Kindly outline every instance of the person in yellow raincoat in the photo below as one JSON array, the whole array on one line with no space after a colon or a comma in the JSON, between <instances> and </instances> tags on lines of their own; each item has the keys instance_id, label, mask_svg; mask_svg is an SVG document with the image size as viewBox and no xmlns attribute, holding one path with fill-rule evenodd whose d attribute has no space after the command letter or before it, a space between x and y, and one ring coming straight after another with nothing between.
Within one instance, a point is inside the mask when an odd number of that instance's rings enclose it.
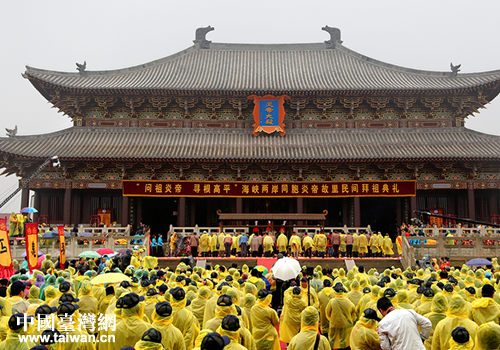
<instances>
[{"instance_id":1,"label":"person in yellow raincoat","mask_svg":"<svg viewBox=\"0 0 500 350\"><path fill-rule=\"evenodd\" d=\"M367 238L365 234L360 234L358 240L359 257L364 257L368 252L368 242Z\"/></svg>"},{"instance_id":2,"label":"person in yellow raincoat","mask_svg":"<svg viewBox=\"0 0 500 350\"><path fill-rule=\"evenodd\" d=\"M284 306L280 321L279 331L280 335L280 340L289 344L292 338L299 333L301 322L301 313L307 306L307 302L303 300L302 295L301 287L295 287L286 291L285 290ZM252 327L257 327L254 323Z\"/></svg>"},{"instance_id":3,"label":"person in yellow raincoat","mask_svg":"<svg viewBox=\"0 0 500 350\"><path fill-rule=\"evenodd\" d=\"M274 241L270 235L271 234L267 233L264 238L263 242L264 248L264 256L267 257L271 257L274 249Z\"/></svg>"},{"instance_id":4,"label":"person in yellow raincoat","mask_svg":"<svg viewBox=\"0 0 500 350\"><path fill-rule=\"evenodd\" d=\"M218 255L217 246L218 242L218 238L216 234L214 233L213 232L210 238L210 247L212 255L212 257L217 257Z\"/></svg>"},{"instance_id":5,"label":"person in yellow raincoat","mask_svg":"<svg viewBox=\"0 0 500 350\"><path fill-rule=\"evenodd\" d=\"M200 327L197 320L194 316L191 311L186 308L186 304L187 300L185 297L185 290L181 287L177 287L170 290L171 300L171 305L173 309L173 325L179 329L183 335L186 347L186 350L190 350L194 347L194 343L197 336L200 330Z\"/></svg>"},{"instance_id":6,"label":"person in yellow raincoat","mask_svg":"<svg viewBox=\"0 0 500 350\"><path fill-rule=\"evenodd\" d=\"M421 298L421 303L415 310L417 313L423 316L428 313L431 312L432 302L433 298L435 297L435 293L433 289L429 288L426 288L423 293L422 297Z\"/></svg>"},{"instance_id":7,"label":"person in yellow raincoat","mask_svg":"<svg viewBox=\"0 0 500 350\"><path fill-rule=\"evenodd\" d=\"M169 302L160 302L155 305L155 310L152 315L152 327L159 331L162 335L162 339L161 343L165 350L185 350L186 348L183 335L173 324L173 309Z\"/></svg>"},{"instance_id":8,"label":"person in yellow raincoat","mask_svg":"<svg viewBox=\"0 0 500 350\"><path fill-rule=\"evenodd\" d=\"M224 346L224 350L249 350L244 346L239 343L241 338L240 334L242 329L239 321L238 317L234 315L228 315L223 318L220 328L218 328L217 333L224 337L229 337L230 341L228 345Z\"/></svg>"},{"instance_id":9,"label":"person in yellow raincoat","mask_svg":"<svg viewBox=\"0 0 500 350\"><path fill-rule=\"evenodd\" d=\"M206 231L204 231L200 238L199 243L202 255L201 253L202 258L203 257L207 257L209 253L209 248L210 238Z\"/></svg>"},{"instance_id":10,"label":"person in yellow raincoat","mask_svg":"<svg viewBox=\"0 0 500 350\"><path fill-rule=\"evenodd\" d=\"M475 339L478 328L477 324L468 318L466 312L466 301L460 295L456 294L452 298L450 302L446 318L439 322L435 328L432 343L431 350L448 350L450 347L451 332L457 327L464 327L468 332L472 339Z\"/></svg>"},{"instance_id":11,"label":"person in yellow raincoat","mask_svg":"<svg viewBox=\"0 0 500 350\"><path fill-rule=\"evenodd\" d=\"M86 314L93 316L94 322L88 322L85 324L85 328L89 334L97 333L98 329L97 321L98 317L98 303L97 299L93 296L92 291L92 286L90 281L84 280L81 284L80 291L80 295L78 303L79 307L79 312L81 315ZM90 317L89 320L93 320Z\"/></svg>"},{"instance_id":12,"label":"person in yellow raincoat","mask_svg":"<svg viewBox=\"0 0 500 350\"><path fill-rule=\"evenodd\" d=\"M262 350L279 350L280 346L277 332L275 327L279 325L279 319L275 310L273 310L270 306L272 299L272 294L268 293L269 292L263 289L257 293L257 302L251 309L251 318L252 328L252 333L257 349Z\"/></svg>"},{"instance_id":13,"label":"person in yellow raincoat","mask_svg":"<svg viewBox=\"0 0 500 350\"><path fill-rule=\"evenodd\" d=\"M301 326L300 333L293 337L288 347L288 350L331 350L330 345L327 338L318 334L319 316L317 309L312 307L308 307L302 312L301 319ZM315 347L316 342L319 344Z\"/></svg>"},{"instance_id":14,"label":"person in yellow raincoat","mask_svg":"<svg viewBox=\"0 0 500 350\"><path fill-rule=\"evenodd\" d=\"M346 234L342 232L340 235L340 252L342 257L345 257L346 255L346 251L347 247L346 242Z\"/></svg>"},{"instance_id":15,"label":"person in yellow raincoat","mask_svg":"<svg viewBox=\"0 0 500 350\"><path fill-rule=\"evenodd\" d=\"M316 248L316 249L320 258L324 258L327 246L328 243L327 238L323 232L318 232L314 237L313 243Z\"/></svg>"},{"instance_id":16,"label":"person in yellow raincoat","mask_svg":"<svg viewBox=\"0 0 500 350\"><path fill-rule=\"evenodd\" d=\"M434 333L435 329L439 322L446 318L446 313L448 309L448 300L441 292L435 295L432 301L431 312L424 315L424 316L431 321L432 325L432 329L429 338L425 339L424 345L427 350L431 350L432 344L432 340Z\"/></svg>"},{"instance_id":17,"label":"person in yellow raincoat","mask_svg":"<svg viewBox=\"0 0 500 350\"><path fill-rule=\"evenodd\" d=\"M477 334L475 338L476 348L478 350L496 350L500 348L500 326L494 322L490 322L480 326L478 329Z\"/></svg>"},{"instance_id":18,"label":"person in yellow raincoat","mask_svg":"<svg viewBox=\"0 0 500 350\"><path fill-rule=\"evenodd\" d=\"M305 257L307 257L311 258L312 256L312 252L314 247L313 240L309 235L310 234L305 233L303 237L303 241L302 242L304 249L305 253Z\"/></svg>"},{"instance_id":19,"label":"person in yellow raincoat","mask_svg":"<svg viewBox=\"0 0 500 350\"><path fill-rule=\"evenodd\" d=\"M170 238L170 244L169 242L170 250L170 256L173 257L177 255L175 242L177 241L177 233L175 232L173 232Z\"/></svg>"},{"instance_id":20,"label":"person in yellow raincoat","mask_svg":"<svg viewBox=\"0 0 500 350\"><path fill-rule=\"evenodd\" d=\"M402 254L402 236L400 235L398 235L396 239L396 242L398 254L400 257Z\"/></svg>"},{"instance_id":21,"label":"person in yellow raincoat","mask_svg":"<svg viewBox=\"0 0 500 350\"><path fill-rule=\"evenodd\" d=\"M138 295L134 293L128 293L119 298L116 303L115 313L121 310L119 319L117 315L116 329L114 331L112 327L110 327L106 330L101 331L101 335L107 335L107 337L114 336L116 342L99 343L99 349L102 350L106 349L111 350L120 349L131 344L134 344L141 340L143 334L151 327L149 323L143 321L144 313L144 297Z\"/></svg>"},{"instance_id":22,"label":"person in yellow raincoat","mask_svg":"<svg viewBox=\"0 0 500 350\"><path fill-rule=\"evenodd\" d=\"M480 326L491 321L498 323L500 322L500 306L494 301L493 297L495 292L495 288L489 284L485 284L482 288L482 298L475 300L472 304L472 320Z\"/></svg>"},{"instance_id":23,"label":"person in yellow raincoat","mask_svg":"<svg viewBox=\"0 0 500 350\"><path fill-rule=\"evenodd\" d=\"M218 329L221 324L224 317L231 314L236 315L237 313L235 305L234 305L230 296L225 293L218 298L217 303L215 310L215 317L210 320L207 320L205 324L204 329L208 329L214 332Z\"/></svg>"},{"instance_id":24,"label":"person in yellow raincoat","mask_svg":"<svg viewBox=\"0 0 500 350\"><path fill-rule=\"evenodd\" d=\"M346 296L346 292L347 292L341 283L337 283L334 288L334 298L331 299L326 309L326 316L330 323L328 335L331 348L336 349L342 349L350 346L350 335L356 319L355 307L352 303Z\"/></svg>"},{"instance_id":25,"label":"person in yellow raincoat","mask_svg":"<svg viewBox=\"0 0 500 350\"><path fill-rule=\"evenodd\" d=\"M379 238L377 234L375 232L371 237L369 243L370 249L371 247L371 252L373 257L378 257L379 249Z\"/></svg>"},{"instance_id":26,"label":"person in yellow raincoat","mask_svg":"<svg viewBox=\"0 0 500 350\"><path fill-rule=\"evenodd\" d=\"M328 334L329 326L329 322L326 316L326 308L330 301L334 296L333 292L333 288L331 287L331 283L329 279L323 280L323 288L318 295L319 302L321 323L321 334Z\"/></svg>"},{"instance_id":27,"label":"person in yellow raincoat","mask_svg":"<svg viewBox=\"0 0 500 350\"><path fill-rule=\"evenodd\" d=\"M352 330L350 337L350 350L381 350L380 344L380 340L377 332L378 324L380 320L378 316L376 311L372 309L366 309L363 313L360 318L356 323Z\"/></svg>"},{"instance_id":28,"label":"person in yellow raincoat","mask_svg":"<svg viewBox=\"0 0 500 350\"><path fill-rule=\"evenodd\" d=\"M136 350L163 350L164 348L162 343L163 339L162 333L152 327L144 333L139 341L135 343L134 348Z\"/></svg>"},{"instance_id":29,"label":"person in yellow raincoat","mask_svg":"<svg viewBox=\"0 0 500 350\"><path fill-rule=\"evenodd\" d=\"M356 233L354 233L353 236L353 247L352 249L353 257L359 257L359 235Z\"/></svg>"},{"instance_id":30,"label":"person in yellow raincoat","mask_svg":"<svg viewBox=\"0 0 500 350\"><path fill-rule=\"evenodd\" d=\"M10 317L7 324L9 329L7 334L7 338L0 343L0 350L27 350L31 349L34 345L32 341L28 339L28 340L21 341L20 336L24 336L30 333L30 329L29 324L33 321L33 317L26 317L21 313L16 313Z\"/></svg>"},{"instance_id":31,"label":"person in yellow raincoat","mask_svg":"<svg viewBox=\"0 0 500 350\"><path fill-rule=\"evenodd\" d=\"M209 288L205 287L201 287L198 291L198 294L196 298L192 301L191 306L191 310L193 314L197 319L200 325L204 324L203 320L204 314L204 310L207 303L208 299L211 295Z\"/></svg>"},{"instance_id":32,"label":"person in yellow raincoat","mask_svg":"<svg viewBox=\"0 0 500 350\"><path fill-rule=\"evenodd\" d=\"M295 233L290 237L289 244L294 258L298 258L300 253L302 252L302 249L300 237L295 234L297 233Z\"/></svg>"},{"instance_id":33,"label":"person in yellow raincoat","mask_svg":"<svg viewBox=\"0 0 500 350\"><path fill-rule=\"evenodd\" d=\"M387 233L383 241L383 250L385 257L389 257L393 255L394 255L393 247L393 243L392 240L388 234Z\"/></svg>"},{"instance_id":34,"label":"person in yellow raincoat","mask_svg":"<svg viewBox=\"0 0 500 350\"><path fill-rule=\"evenodd\" d=\"M16 212L12 212L9 219L9 236L17 236L19 235L18 222L17 215L14 213Z\"/></svg>"},{"instance_id":35,"label":"person in yellow raincoat","mask_svg":"<svg viewBox=\"0 0 500 350\"><path fill-rule=\"evenodd\" d=\"M278 237L277 242L279 254L280 253L284 255L287 253L288 241L288 239L286 235L285 234L285 229L283 228L280 229L280 234Z\"/></svg>"},{"instance_id":36,"label":"person in yellow raincoat","mask_svg":"<svg viewBox=\"0 0 500 350\"><path fill-rule=\"evenodd\" d=\"M356 306L360 300L362 298L363 294L360 290L360 285L358 281L356 280L354 280L351 284L350 289L352 290L347 294L347 298Z\"/></svg>"},{"instance_id":37,"label":"person in yellow raincoat","mask_svg":"<svg viewBox=\"0 0 500 350\"><path fill-rule=\"evenodd\" d=\"M465 328L461 327L456 327L452 332L452 339L450 339L450 350L470 350L474 349L474 340L470 337L468 332Z\"/></svg>"},{"instance_id":38,"label":"person in yellow raincoat","mask_svg":"<svg viewBox=\"0 0 500 350\"><path fill-rule=\"evenodd\" d=\"M218 233L217 240L219 247L218 252L219 250L219 255L220 257L224 256L224 250L225 250L224 246L224 242L225 236L224 232Z\"/></svg>"}]
</instances>

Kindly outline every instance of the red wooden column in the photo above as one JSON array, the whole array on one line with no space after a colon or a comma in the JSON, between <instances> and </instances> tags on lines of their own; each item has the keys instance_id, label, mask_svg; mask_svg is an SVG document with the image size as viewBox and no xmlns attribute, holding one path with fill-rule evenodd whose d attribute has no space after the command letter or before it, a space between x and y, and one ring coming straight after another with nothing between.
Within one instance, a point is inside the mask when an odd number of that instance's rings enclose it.
<instances>
[{"instance_id":1,"label":"red wooden column","mask_svg":"<svg viewBox=\"0 0 500 350\"><path fill-rule=\"evenodd\" d=\"M354 227L360 227L361 225L361 218L360 201L360 197L354 197L353 200L353 213L354 223Z\"/></svg>"},{"instance_id":2,"label":"red wooden column","mask_svg":"<svg viewBox=\"0 0 500 350\"><path fill-rule=\"evenodd\" d=\"M129 221L129 214L130 216L129 209L129 197L127 196L122 196L121 211L121 223L122 227L124 227L128 225Z\"/></svg>"},{"instance_id":3,"label":"red wooden column","mask_svg":"<svg viewBox=\"0 0 500 350\"><path fill-rule=\"evenodd\" d=\"M25 187L21 189L21 209L29 206L29 192L30 192L29 188Z\"/></svg>"},{"instance_id":4,"label":"red wooden column","mask_svg":"<svg viewBox=\"0 0 500 350\"><path fill-rule=\"evenodd\" d=\"M468 199L468 215L469 219L474 220L475 220L475 202L474 187L474 183L472 182L468 182L468 187L467 191Z\"/></svg>"},{"instance_id":5,"label":"red wooden column","mask_svg":"<svg viewBox=\"0 0 500 350\"><path fill-rule=\"evenodd\" d=\"M413 212L417 210L417 198L416 196L412 196L411 198L410 196L410 213L409 218L411 221L411 218L417 217L415 213Z\"/></svg>"},{"instance_id":6,"label":"red wooden column","mask_svg":"<svg viewBox=\"0 0 500 350\"><path fill-rule=\"evenodd\" d=\"M64 201L63 218L63 224L71 224L71 217L72 197L72 181L70 180L66 180L65 185Z\"/></svg>"},{"instance_id":7,"label":"red wooden column","mask_svg":"<svg viewBox=\"0 0 500 350\"><path fill-rule=\"evenodd\" d=\"M243 213L243 198L239 197L237 197L236 200L236 213ZM244 223L241 221L237 221L236 223L237 225L241 225Z\"/></svg>"},{"instance_id":8,"label":"red wooden column","mask_svg":"<svg viewBox=\"0 0 500 350\"><path fill-rule=\"evenodd\" d=\"M180 227L184 227L186 224L186 197L179 197L178 204L178 219L177 226Z\"/></svg>"},{"instance_id":9,"label":"red wooden column","mask_svg":"<svg viewBox=\"0 0 500 350\"><path fill-rule=\"evenodd\" d=\"M40 200L41 196L39 192L40 191L35 191L34 200L34 208L40 211ZM38 221L38 217L39 213L34 213L33 218L33 222L37 222Z\"/></svg>"}]
</instances>

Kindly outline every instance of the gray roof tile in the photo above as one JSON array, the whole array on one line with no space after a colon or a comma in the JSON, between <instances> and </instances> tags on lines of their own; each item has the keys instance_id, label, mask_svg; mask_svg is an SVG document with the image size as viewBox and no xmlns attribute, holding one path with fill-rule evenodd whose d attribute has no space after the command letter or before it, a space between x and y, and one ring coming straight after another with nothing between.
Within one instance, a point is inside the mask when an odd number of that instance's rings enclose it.
<instances>
[{"instance_id":1,"label":"gray roof tile","mask_svg":"<svg viewBox=\"0 0 500 350\"><path fill-rule=\"evenodd\" d=\"M28 136L16 136L16 139L0 138L0 152L25 157L45 158L56 155L64 159L156 160L193 161L205 160L210 161L301 161L329 161L334 162L351 161L382 160L481 159L500 160L500 137L481 133L464 128L419 129L415 128L399 129L342 129L316 130L290 129L283 138L277 134L268 135L263 133L255 137L250 129L186 129L73 127L65 130L47 134Z\"/></svg>"},{"instance_id":2,"label":"gray roof tile","mask_svg":"<svg viewBox=\"0 0 500 350\"><path fill-rule=\"evenodd\" d=\"M333 49L326 49L324 43L312 44L222 44L212 43L210 49L199 49L194 46L173 55L145 64L129 68L109 71L86 71L83 75L76 73L58 72L27 67L26 76L65 88L81 90L146 90L179 91L232 91L249 93L268 92L322 91L329 92L366 91L462 90L470 89L500 80L500 70L490 72L463 74L451 78L450 72L434 72L410 69L382 62L360 54L340 45Z\"/></svg>"}]
</instances>

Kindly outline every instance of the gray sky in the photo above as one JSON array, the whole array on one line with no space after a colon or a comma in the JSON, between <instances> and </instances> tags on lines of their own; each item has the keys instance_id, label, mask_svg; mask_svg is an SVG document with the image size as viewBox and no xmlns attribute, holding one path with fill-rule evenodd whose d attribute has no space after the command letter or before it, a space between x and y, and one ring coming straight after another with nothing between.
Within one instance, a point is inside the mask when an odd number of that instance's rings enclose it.
<instances>
[{"instance_id":1,"label":"gray sky","mask_svg":"<svg viewBox=\"0 0 500 350\"><path fill-rule=\"evenodd\" d=\"M397 65L426 70L449 71L449 63L462 64L461 72L468 73L500 69L500 49L497 36L500 31L500 2L454 0L386 1L382 0L348 1L269 1L255 0L247 2L233 0L149 1L44 1L0 1L1 56L0 61L0 101L2 108L0 136L4 134L3 127L13 128L17 123L20 135L47 133L71 127L69 118L57 113L28 81L21 77L26 65L46 69L75 72L75 62L87 61L87 70L105 70L122 68L144 63L173 54L192 45L196 28L211 25L216 29L207 35L208 41L233 43L295 43L322 42L329 39L329 35L320 29L325 25L341 28L344 46L373 58ZM487 108L466 121L466 127L483 132L500 135L500 97ZM13 191L17 183L16 177L0 177L0 201ZM0 211L1 212L18 211L20 200L19 195Z\"/></svg>"}]
</instances>

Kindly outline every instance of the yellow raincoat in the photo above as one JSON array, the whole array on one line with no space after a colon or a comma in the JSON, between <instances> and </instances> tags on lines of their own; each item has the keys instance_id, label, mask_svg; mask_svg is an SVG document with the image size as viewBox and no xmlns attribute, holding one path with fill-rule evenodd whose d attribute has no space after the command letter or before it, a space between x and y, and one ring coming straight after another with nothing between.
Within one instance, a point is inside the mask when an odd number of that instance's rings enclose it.
<instances>
[{"instance_id":1,"label":"yellow raincoat","mask_svg":"<svg viewBox=\"0 0 500 350\"><path fill-rule=\"evenodd\" d=\"M280 346L277 332L275 327L279 325L279 320L276 311L269 307L273 296L270 293L266 298L258 300L256 305L251 308L251 322L253 326L252 333L257 349L262 350L279 350Z\"/></svg>"},{"instance_id":2,"label":"yellow raincoat","mask_svg":"<svg viewBox=\"0 0 500 350\"><path fill-rule=\"evenodd\" d=\"M287 236L285 234L281 233L278 238L277 241L278 249L280 253L285 253L287 252L288 240Z\"/></svg>"},{"instance_id":3,"label":"yellow raincoat","mask_svg":"<svg viewBox=\"0 0 500 350\"><path fill-rule=\"evenodd\" d=\"M446 318L446 314L448 309L448 300L441 292L435 295L432 301L431 312L423 316L430 320L432 324L432 329L429 338L425 340L424 345L427 350L431 350L432 344L432 340L434 333L435 329L439 322Z\"/></svg>"},{"instance_id":4,"label":"yellow raincoat","mask_svg":"<svg viewBox=\"0 0 500 350\"><path fill-rule=\"evenodd\" d=\"M307 302L302 299L302 293L298 294L293 294L291 287L286 291L285 291L283 311L280 318L279 332L280 334L280 340L286 343L290 343L291 339L300 332L301 318L301 314L303 310L307 307ZM255 323L253 323L253 328L257 327Z\"/></svg>"},{"instance_id":5,"label":"yellow raincoat","mask_svg":"<svg viewBox=\"0 0 500 350\"><path fill-rule=\"evenodd\" d=\"M500 348L500 326L492 321L488 323L484 324L479 327L475 339L476 346L476 350L496 350Z\"/></svg>"},{"instance_id":6,"label":"yellow raincoat","mask_svg":"<svg viewBox=\"0 0 500 350\"><path fill-rule=\"evenodd\" d=\"M301 253L302 251L302 249L300 237L294 234L294 235L291 236L289 240L289 244L291 248L292 252L296 252Z\"/></svg>"},{"instance_id":7,"label":"yellow raincoat","mask_svg":"<svg viewBox=\"0 0 500 350\"><path fill-rule=\"evenodd\" d=\"M295 336L291 341L288 347L288 350L313 350L318 336L318 330L319 316L318 312L315 308L311 307L307 307L302 313L301 318L301 328L300 333ZM330 345L326 337L320 336L317 349L320 350L330 350Z\"/></svg>"},{"instance_id":8,"label":"yellow raincoat","mask_svg":"<svg viewBox=\"0 0 500 350\"><path fill-rule=\"evenodd\" d=\"M263 241L264 248L264 252L273 252L273 248L274 242L271 236L270 235L266 235Z\"/></svg>"},{"instance_id":9,"label":"yellow raincoat","mask_svg":"<svg viewBox=\"0 0 500 350\"><path fill-rule=\"evenodd\" d=\"M351 333L350 338L350 346L351 350L363 350L380 349L380 340L377 331L378 323L376 320L368 319L362 315L360 319L356 323Z\"/></svg>"},{"instance_id":10,"label":"yellow raincoat","mask_svg":"<svg viewBox=\"0 0 500 350\"><path fill-rule=\"evenodd\" d=\"M493 298L484 297L473 301L472 306L472 320L480 326L491 321L498 323L500 322L500 306L495 302Z\"/></svg>"},{"instance_id":11,"label":"yellow raincoat","mask_svg":"<svg viewBox=\"0 0 500 350\"><path fill-rule=\"evenodd\" d=\"M155 309L152 315L152 327L159 331L162 335L162 345L165 350L186 350L186 347L182 333L173 325L173 314L169 316L161 316L157 314Z\"/></svg>"},{"instance_id":12,"label":"yellow raincoat","mask_svg":"<svg viewBox=\"0 0 500 350\"><path fill-rule=\"evenodd\" d=\"M326 308L328 305L330 300L334 297L333 290L331 287L324 287L320 293L318 295L320 311L321 323L321 333L324 334L328 334L329 326L329 321L327 317L326 316Z\"/></svg>"},{"instance_id":13,"label":"yellow raincoat","mask_svg":"<svg viewBox=\"0 0 500 350\"><path fill-rule=\"evenodd\" d=\"M327 237L321 232L317 234L314 237L313 243L316 248L317 251L320 252L325 252L327 247Z\"/></svg>"},{"instance_id":14,"label":"yellow raincoat","mask_svg":"<svg viewBox=\"0 0 500 350\"><path fill-rule=\"evenodd\" d=\"M330 322L330 326L328 334L331 348L335 349L342 348L350 347L350 335L356 319L355 307L343 292L334 292L335 296L330 301L326 309L326 316Z\"/></svg>"}]
</instances>

